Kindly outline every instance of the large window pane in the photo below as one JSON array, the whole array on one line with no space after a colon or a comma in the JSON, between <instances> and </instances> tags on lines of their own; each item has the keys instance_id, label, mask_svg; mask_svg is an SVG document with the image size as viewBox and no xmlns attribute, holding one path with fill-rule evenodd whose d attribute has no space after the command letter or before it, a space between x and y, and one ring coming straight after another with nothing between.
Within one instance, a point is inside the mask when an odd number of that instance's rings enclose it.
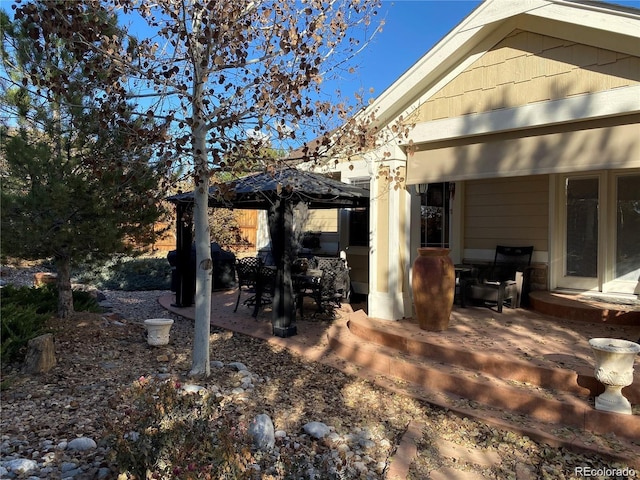
<instances>
[{"instance_id":1,"label":"large window pane","mask_svg":"<svg viewBox=\"0 0 640 480\"><path fill-rule=\"evenodd\" d=\"M566 275L580 277L597 277L598 249L598 178L587 178L585 179L568 179L566 186L566 209L567 215L566 248L567 252L566 263Z\"/></svg>"},{"instance_id":2,"label":"large window pane","mask_svg":"<svg viewBox=\"0 0 640 480\"><path fill-rule=\"evenodd\" d=\"M616 249L616 277L623 280L636 281L640 278L640 175L620 176L617 182L617 226Z\"/></svg>"},{"instance_id":3,"label":"large window pane","mask_svg":"<svg viewBox=\"0 0 640 480\"><path fill-rule=\"evenodd\" d=\"M368 246L370 238L369 215L369 208L354 208L349 211L349 245L354 246ZM369 190L370 188L370 180L366 178L361 179L351 180L351 184L355 186Z\"/></svg>"},{"instance_id":4,"label":"large window pane","mask_svg":"<svg viewBox=\"0 0 640 480\"><path fill-rule=\"evenodd\" d=\"M449 247L449 217L450 205L449 192L450 184L447 182L443 183L429 183L427 192L421 195L421 247Z\"/></svg>"}]
</instances>

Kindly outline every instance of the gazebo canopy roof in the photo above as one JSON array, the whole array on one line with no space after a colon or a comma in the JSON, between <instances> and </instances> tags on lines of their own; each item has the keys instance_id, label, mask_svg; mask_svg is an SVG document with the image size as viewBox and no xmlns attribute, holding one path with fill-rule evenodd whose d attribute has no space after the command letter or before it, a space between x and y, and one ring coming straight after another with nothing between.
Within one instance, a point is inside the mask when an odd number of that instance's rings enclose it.
<instances>
[{"instance_id":1,"label":"gazebo canopy roof","mask_svg":"<svg viewBox=\"0 0 640 480\"><path fill-rule=\"evenodd\" d=\"M295 205L302 202L314 209L352 208L369 206L369 191L331 178L325 175L307 171L303 171L292 167L286 167L269 172L265 172L249 175L236 180L226 182L223 189L213 185L209 190L209 207L216 207L247 209L268 209L277 197L288 199ZM193 204L195 195L191 192L172 196L167 199L176 204Z\"/></svg>"}]
</instances>

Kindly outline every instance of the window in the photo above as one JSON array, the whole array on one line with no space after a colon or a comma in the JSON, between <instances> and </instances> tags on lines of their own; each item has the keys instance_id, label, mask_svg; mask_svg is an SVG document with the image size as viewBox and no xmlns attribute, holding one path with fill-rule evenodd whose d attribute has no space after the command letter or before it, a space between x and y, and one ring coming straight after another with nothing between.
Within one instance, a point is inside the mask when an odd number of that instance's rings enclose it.
<instances>
[{"instance_id":1,"label":"window","mask_svg":"<svg viewBox=\"0 0 640 480\"><path fill-rule=\"evenodd\" d=\"M449 230L450 220L449 216L450 208L450 191L454 184L447 182L441 183L432 183L428 184L427 192L421 195L421 247L436 247L449 248Z\"/></svg>"},{"instance_id":2,"label":"window","mask_svg":"<svg viewBox=\"0 0 640 480\"><path fill-rule=\"evenodd\" d=\"M349 245L354 246L369 246L369 208L355 208L349 210ZM370 188L370 182L369 178L351 180L351 184L355 186L369 190Z\"/></svg>"}]
</instances>

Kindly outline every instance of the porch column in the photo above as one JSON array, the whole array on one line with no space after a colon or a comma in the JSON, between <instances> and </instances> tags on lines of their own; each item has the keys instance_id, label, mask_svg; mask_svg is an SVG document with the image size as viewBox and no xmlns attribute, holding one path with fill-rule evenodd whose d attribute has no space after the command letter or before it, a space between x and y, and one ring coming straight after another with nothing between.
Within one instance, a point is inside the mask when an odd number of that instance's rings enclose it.
<instances>
[{"instance_id":1,"label":"porch column","mask_svg":"<svg viewBox=\"0 0 640 480\"><path fill-rule=\"evenodd\" d=\"M412 316L412 303L410 289L410 237L411 197L403 181L399 186L393 178L396 168L401 177L405 177L405 159L396 159L382 163L373 174L370 217L371 231L370 284L368 300L368 314L372 317L391 320L396 320Z\"/></svg>"}]
</instances>

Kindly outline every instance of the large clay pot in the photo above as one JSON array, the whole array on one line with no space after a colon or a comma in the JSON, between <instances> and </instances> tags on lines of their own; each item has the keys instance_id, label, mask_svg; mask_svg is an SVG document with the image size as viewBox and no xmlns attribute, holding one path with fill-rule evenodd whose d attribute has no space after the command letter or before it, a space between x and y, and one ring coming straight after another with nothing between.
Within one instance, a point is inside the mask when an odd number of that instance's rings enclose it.
<instances>
[{"instance_id":1,"label":"large clay pot","mask_svg":"<svg viewBox=\"0 0 640 480\"><path fill-rule=\"evenodd\" d=\"M421 329L432 331L441 331L447 329L453 304L455 289L455 272L453 263L449 255L449 249L443 248L428 248L418 248L418 256L413 264L412 281L413 297L418 322Z\"/></svg>"}]
</instances>

